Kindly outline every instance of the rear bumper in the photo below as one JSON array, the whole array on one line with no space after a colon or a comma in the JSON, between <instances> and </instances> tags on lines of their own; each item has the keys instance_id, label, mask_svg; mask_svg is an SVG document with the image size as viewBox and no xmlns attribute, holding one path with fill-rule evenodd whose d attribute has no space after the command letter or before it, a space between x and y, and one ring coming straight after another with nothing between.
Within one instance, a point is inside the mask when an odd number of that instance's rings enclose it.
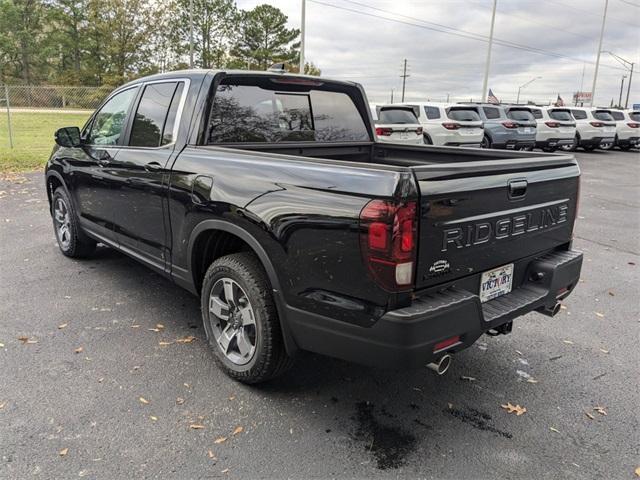
<instances>
[{"instance_id":1,"label":"rear bumper","mask_svg":"<svg viewBox=\"0 0 640 480\"><path fill-rule=\"evenodd\" d=\"M532 260L526 266L526 279L537 273L538 281L527 280L515 288L511 293L482 304L476 293L454 287L419 297L408 307L388 312L371 327L361 327L322 316L290 309L287 316L291 332L298 346L303 349L371 366L394 368L416 368L421 367L441 356L443 351L434 352L434 347L438 343L456 336L460 336L460 341L446 349L447 353L457 352L470 346L484 333L531 311L553 308L559 298L565 298L578 283L582 262L582 253L574 251L552 252Z\"/></svg>"},{"instance_id":2,"label":"rear bumper","mask_svg":"<svg viewBox=\"0 0 640 480\"><path fill-rule=\"evenodd\" d=\"M559 147L567 145L572 145L574 141L573 137L569 138L552 138L544 140L536 141L536 148L550 148Z\"/></svg>"},{"instance_id":3,"label":"rear bumper","mask_svg":"<svg viewBox=\"0 0 640 480\"><path fill-rule=\"evenodd\" d=\"M615 142L615 138L613 136L609 137L595 137L587 139L583 139L581 138L579 142L579 146L583 147L584 146L593 146L598 147L600 144L605 143L613 144Z\"/></svg>"},{"instance_id":4,"label":"rear bumper","mask_svg":"<svg viewBox=\"0 0 640 480\"><path fill-rule=\"evenodd\" d=\"M631 138L622 139L618 138L615 145L623 147L629 146L632 147L640 146L640 137L629 137Z\"/></svg>"},{"instance_id":5,"label":"rear bumper","mask_svg":"<svg viewBox=\"0 0 640 480\"><path fill-rule=\"evenodd\" d=\"M527 148L535 148L535 140L511 140L501 145L497 144L493 144L494 148L514 149Z\"/></svg>"},{"instance_id":6,"label":"rear bumper","mask_svg":"<svg viewBox=\"0 0 640 480\"><path fill-rule=\"evenodd\" d=\"M448 142L443 145L447 146L451 146L468 147L474 147L479 148L481 145L481 141L476 141L478 142Z\"/></svg>"}]
</instances>

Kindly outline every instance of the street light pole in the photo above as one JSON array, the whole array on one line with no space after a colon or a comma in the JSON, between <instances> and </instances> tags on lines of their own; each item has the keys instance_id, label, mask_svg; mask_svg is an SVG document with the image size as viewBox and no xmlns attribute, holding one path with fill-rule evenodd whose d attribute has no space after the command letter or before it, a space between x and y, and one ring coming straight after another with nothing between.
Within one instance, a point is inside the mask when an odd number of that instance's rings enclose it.
<instances>
[{"instance_id":1,"label":"street light pole","mask_svg":"<svg viewBox=\"0 0 640 480\"><path fill-rule=\"evenodd\" d=\"M608 6L608 0L605 0L605 4L600 35L595 66L593 84L591 94L591 100L590 105L592 108L595 98L595 91L597 82L597 78L602 48L602 44L605 26L607 10Z\"/></svg>"},{"instance_id":2,"label":"street light pole","mask_svg":"<svg viewBox=\"0 0 640 480\"><path fill-rule=\"evenodd\" d=\"M632 77L633 75L634 63L631 63L631 66L629 78L627 87L627 91L625 103L625 109L628 108L629 97L630 93L631 83Z\"/></svg>"},{"instance_id":3,"label":"street light pole","mask_svg":"<svg viewBox=\"0 0 640 480\"><path fill-rule=\"evenodd\" d=\"M529 81L519 87L518 90L516 104L519 104L520 95L521 89L527 86L537 80L543 78L540 76L536 77L535 77Z\"/></svg>"},{"instance_id":4,"label":"street light pole","mask_svg":"<svg viewBox=\"0 0 640 480\"><path fill-rule=\"evenodd\" d=\"M622 97L624 86L624 82L627 75L623 75L622 77L620 91L618 106L619 107L621 108L622 106Z\"/></svg>"},{"instance_id":5,"label":"street light pole","mask_svg":"<svg viewBox=\"0 0 640 480\"><path fill-rule=\"evenodd\" d=\"M495 19L497 4L497 0L493 0L493 5L491 21L488 47L485 68L483 83L482 98L482 102L486 102L487 98L488 84L488 80L490 67L493 38Z\"/></svg>"},{"instance_id":6,"label":"street light pole","mask_svg":"<svg viewBox=\"0 0 640 480\"><path fill-rule=\"evenodd\" d=\"M190 68L194 68L194 42L193 19L193 0L190 0L189 3L189 32L190 30L189 45Z\"/></svg>"},{"instance_id":7,"label":"street light pole","mask_svg":"<svg viewBox=\"0 0 640 480\"><path fill-rule=\"evenodd\" d=\"M305 58L305 27L306 19L305 21L306 13L306 0L301 0L301 35L300 52L299 69L299 73L304 74Z\"/></svg>"},{"instance_id":8,"label":"street light pole","mask_svg":"<svg viewBox=\"0 0 640 480\"><path fill-rule=\"evenodd\" d=\"M629 68L629 79L627 89L627 93L625 103L625 108L628 108L629 97L630 93L631 83L633 76L634 69L635 63L627 60L619 56L608 50L605 50L601 53L607 53L611 55L617 61L626 68Z\"/></svg>"}]
</instances>

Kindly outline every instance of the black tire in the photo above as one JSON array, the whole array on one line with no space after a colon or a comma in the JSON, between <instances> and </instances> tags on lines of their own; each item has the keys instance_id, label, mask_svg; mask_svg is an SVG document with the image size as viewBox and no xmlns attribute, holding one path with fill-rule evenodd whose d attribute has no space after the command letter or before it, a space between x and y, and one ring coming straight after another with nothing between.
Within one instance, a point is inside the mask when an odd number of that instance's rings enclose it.
<instances>
[{"instance_id":1,"label":"black tire","mask_svg":"<svg viewBox=\"0 0 640 480\"><path fill-rule=\"evenodd\" d=\"M208 341L218 363L224 372L233 379L249 385L267 381L283 374L293 363L293 359L286 354L283 337L272 293L272 288L262 265L255 255L249 252L242 252L222 257L213 262L206 272L202 287L201 304L203 322ZM223 322L227 325L232 322L233 309L228 310L227 320L221 320L209 310L213 287L230 279L240 288L239 292L248 302L255 324L251 326L253 333L253 353L246 363L241 365L231 360L223 350L217 341L215 333L223 329ZM233 339L226 343L232 346Z\"/></svg>"},{"instance_id":2,"label":"black tire","mask_svg":"<svg viewBox=\"0 0 640 480\"><path fill-rule=\"evenodd\" d=\"M632 148L631 147L630 145L627 145L623 146L619 146L618 148L622 151L628 151Z\"/></svg>"},{"instance_id":3,"label":"black tire","mask_svg":"<svg viewBox=\"0 0 640 480\"><path fill-rule=\"evenodd\" d=\"M545 147L541 149L545 152L552 153L556 151L558 149L555 147Z\"/></svg>"},{"instance_id":4,"label":"black tire","mask_svg":"<svg viewBox=\"0 0 640 480\"><path fill-rule=\"evenodd\" d=\"M594 145L584 145L583 148L586 151L590 152L595 150L596 148L596 146Z\"/></svg>"},{"instance_id":5,"label":"black tire","mask_svg":"<svg viewBox=\"0 0 640 480\"><path fill-rule=\"evenodd\" d=\"M423 138L424 144L429 145L433 145L433 143L431 138L427 133L423 134Z\"/></svg>"},{"instance_id":6,"label":"black tire","mask_svg":"<svg viewBox=\"0 0 640 480\"><path fill-rule=\"evenodd\" d=\"M54 192L52 199L51 208L52 219L57 242L61 252L66 256L72 258L80 258L90 256L95 250L96 246L96 242L83 233L77 216L72 203L63 187L58 187Z\"/></svg>"},{"instance_id":7,"label":"black tire","mask_svg":"<svg viewBox=\"0 0 640 480\"><path fill-rule=\"evenodd\" d=\"M580 140L580 138L578 134L576 134L575 138L574 136L574 141L572 145L564 146L561 148L565 151L576 151L578 147Z\"/></svg>"},{"instance_id":8,"label":"black tire","mask_svg":"<svg viewBox=\"0 0 640 480\"><path fill-rule=\"evenodd\" d=\"M484 136L481 142L481 148L490 149L492 148L492 144L491 140L488 135L484 135Z\"/></svg>"}]
</instances>

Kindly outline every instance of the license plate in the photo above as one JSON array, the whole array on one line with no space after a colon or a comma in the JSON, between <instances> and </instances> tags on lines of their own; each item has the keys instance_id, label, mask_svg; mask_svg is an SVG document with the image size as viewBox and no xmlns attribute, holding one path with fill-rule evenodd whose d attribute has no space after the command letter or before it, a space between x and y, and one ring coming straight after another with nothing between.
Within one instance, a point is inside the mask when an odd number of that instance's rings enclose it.
<instances>
[{"instance_id":1,"label":"license plate","mask_svg":"<svg viewBox=\"0 0 640 480\"><path fill-rule=\"evenodd\" d=\"M524 129L524 133L527 134L533 133L533 129L530 127L525 127Z\"/></svg>"},{"instance_id":2,"label":"license plate","mask_svg":"<svg viewBox=\"0 0 640 480\"><path fill-rule=\"evenodd\" d=\"M481 277L479 297L482 303L486 302L493 299L510 292L512 288L513 272L514 264L509 264L483 273Z\"/></svg>"},{"instance_id":3,"label":"license plate","mask_svg":"<svg viewBox=\"0 0 640 480\"><path fill-rule=\"evenodd\" d=\"M401 132L400 134L400 138L403 139L408 139L409 137L408 133L406 132Z\"/></svg>"}]
</instances>

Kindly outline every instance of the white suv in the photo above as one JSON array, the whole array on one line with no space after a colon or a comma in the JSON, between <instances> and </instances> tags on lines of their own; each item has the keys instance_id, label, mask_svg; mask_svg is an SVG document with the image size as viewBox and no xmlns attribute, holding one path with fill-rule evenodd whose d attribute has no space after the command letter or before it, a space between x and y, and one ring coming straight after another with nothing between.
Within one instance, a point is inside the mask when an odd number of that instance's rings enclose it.
<instances>
[{"instance_id":1,"label":"white suv","mask_svg":"<svg viewBox=\"0 0 640 480\"><path fill-rule=\"evenodd\" d=\"M392 104L388 105L380 105L370 104L371 113L374 121L377 140L381 142L390 143L413 144L424 144L423 137L423 128L419 123L417 119L413 108L408 106Z\"/></svg>"},{"instance_id":2,"label":"white suv","mask_svg":"<svg viewBox=\"0 0 640 480\"><path fill-rule=\"evenodd\" d=\"M536 147L548 152L552 152L560 148L566 148L573 145L576 134L576 123L573 119L568 108L564 107L530 107L530 110L537 122L536 137Z\"/></svg>"},{"instance_id":3,"label":"white suv","mask_svg":"<svg viewBox=\"0 0 640 480\"><path fill-rule=\"evenodd\" d=\"M610 109L609 112L616 123L616 132L615 145L622 150L628 150L632 148L640 148L640 111L618 110Z\"/></svg>"},{"instance_id":4,"label":"white suv","mask_svg":"<svg viewBox=\"0 0 640 480\"><path fill-rule=\"evenodd\" d=\"M474 107L463 105L425 102L413 102L404 104L415 107L417 117L423 129L425 143L440 146L451 146L480 147L484 135L483 122Z\"/></svg>"},{"instance_id":5,"label":"white suv","mask_svg":"<svg viewBox=\"0 0 640 480\"><path fill-rule=\"evenodd\" d=\"M581 147L589 152L598 148L605 150L611 149L615 141L616 129L616 124L607 109L576 107L568 107L576 123L577 130L573 149Z\"/></svg>"}]
</instances>

